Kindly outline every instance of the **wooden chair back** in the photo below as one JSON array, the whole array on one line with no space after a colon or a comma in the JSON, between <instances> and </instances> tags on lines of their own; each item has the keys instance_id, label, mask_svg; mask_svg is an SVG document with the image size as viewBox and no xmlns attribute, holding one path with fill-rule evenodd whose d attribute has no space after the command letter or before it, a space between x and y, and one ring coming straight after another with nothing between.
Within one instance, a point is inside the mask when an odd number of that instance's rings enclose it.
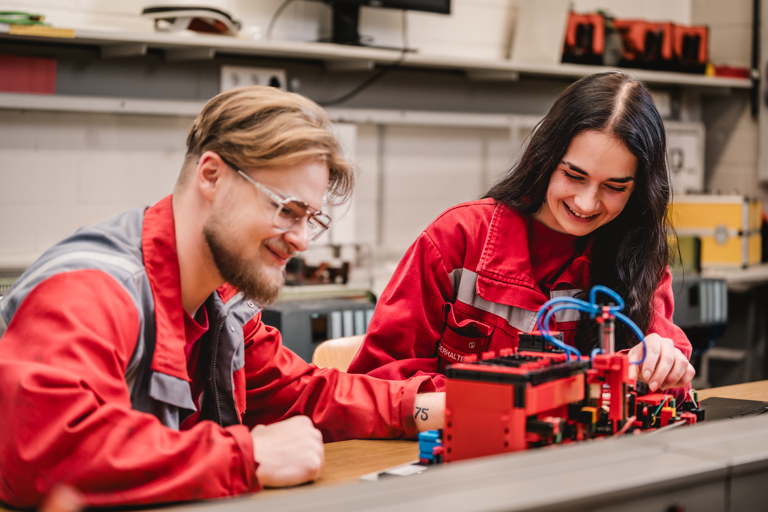
<instances>
[{"instance_id":1,"label":"wooden chair back","mask_svg":"<svg viewBox=\"0 0 768 512\"><path fill-rule=\"evenodd\" d=\"M359 349L364 339L364 335L351 336L327 340L319 344L314 351L312 359L312 363L321 368L337 368L345 372Z\"/></svg>"}]
</instances>

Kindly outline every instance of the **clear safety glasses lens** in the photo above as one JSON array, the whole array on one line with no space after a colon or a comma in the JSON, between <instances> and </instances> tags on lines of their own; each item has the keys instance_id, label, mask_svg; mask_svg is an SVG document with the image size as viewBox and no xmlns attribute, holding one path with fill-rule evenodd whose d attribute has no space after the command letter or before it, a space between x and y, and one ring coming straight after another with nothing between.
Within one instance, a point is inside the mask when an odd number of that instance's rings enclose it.
<instances>
[{"instance_id":1,"label":"clear safety glasses lens","mask_svg":"<svg viewBox=\"0 0 768 512\"><path fill-rule=\"evenodd\" d=\"M325 214L321 212L309 213L306 204L295 200L288 200L277 204L272 203L276 210L273 218L273 222L275 226L286 230L290 229L304 218L308 216L307 228L309 241L317 240L328 228L330 223L330 218Z\"/></svg>"}]
</instances>

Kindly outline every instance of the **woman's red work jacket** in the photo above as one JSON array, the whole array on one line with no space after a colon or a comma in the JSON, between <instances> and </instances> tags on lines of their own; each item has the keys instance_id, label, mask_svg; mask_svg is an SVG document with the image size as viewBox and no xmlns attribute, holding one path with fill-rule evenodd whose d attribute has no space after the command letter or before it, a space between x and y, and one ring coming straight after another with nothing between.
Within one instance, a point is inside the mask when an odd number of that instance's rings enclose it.
<instances>
[{"instance_id":1,"label":"woman's red work jacket","mask_svg":"<svg viewBox=\"0 0 768 512\"><path fill-rule=\"evenodd\" d=\"M454 206L437 218L419 237L404 256L377 304L365 341L348 371L388 379L402 379L419 375L431 375L439 390L446 384L442 374L447 364L462 361L465 355L517 347L519 331L533 331L537 311L549 298L561 296L573 296L590 288L590 252L589 247L564 270L552 286L550 297L545 296L534 280L528 242L529 217L489 198ZM653 332L670 339L688 358L691 354L691 345L684 333L672 323L673 303L671 276L668 270L659 284L654 297L654 315L646 334ZM567 343L572 344L580 316L574 309L555 313L557 329L563 332Z\"/></svg>"}]
</instances>

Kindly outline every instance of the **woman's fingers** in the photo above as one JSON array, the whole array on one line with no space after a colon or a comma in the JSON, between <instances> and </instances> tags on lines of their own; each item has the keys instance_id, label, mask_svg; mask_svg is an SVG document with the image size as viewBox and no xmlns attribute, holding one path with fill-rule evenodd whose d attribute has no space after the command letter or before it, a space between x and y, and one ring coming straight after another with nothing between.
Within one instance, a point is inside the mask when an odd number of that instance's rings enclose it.
<instances>
[{"instance_id":1,"label":"woman's fingers","mask_svg":"<svg viewBox=\"0 0 768 512\"><path fill-rule=\"evenodd\" d=\"M666 377L661 384L661 389L666 389L674 387L677 387L677 383L683 379L688 369L691 365L685 357L680 351L675 349L675 355L672 367Z\"/></svg>"},{"instance_id":2,"label":"woman's fingers","mask_svg":"<svg viewBox=\"0 0 768 512\"><path fill-rule=\"evenodd\" d=\"M628 377L637 379L647 383L651 392L688 385L695 375L695 370L686 357L674 344L672 340L662 337L657 334L653 333L645 337L645 358L642 365L631 365ZM643 357L643 345L636 345L629 353L629 358L631 362L640 361Z\"/></svg>"}]
</instances>

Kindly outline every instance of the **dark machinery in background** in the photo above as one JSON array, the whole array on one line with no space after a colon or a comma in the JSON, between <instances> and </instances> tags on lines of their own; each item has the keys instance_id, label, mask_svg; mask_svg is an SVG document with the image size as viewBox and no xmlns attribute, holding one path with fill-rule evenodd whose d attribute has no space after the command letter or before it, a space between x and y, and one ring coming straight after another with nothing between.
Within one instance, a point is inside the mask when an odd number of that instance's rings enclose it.
<instances>
[{"instance_id":1,"label":"dark machinery in background","mask_svg":"<svg viewBox=\"0 0 768 512\"><path fill-rule=\"evenodd\" d=\"M693 345L694 354L701 353L714 345L717 339L724 333L728 317L728 297L726 280L722 279L703 278L696 275L686 275L673 275L673 288L675 308L673 316L674 323L684 331Z\"/></svg>"},{"instance_id":2,"label":"dark machinery in background","mask_svg":"<svg viewBox=\"0 0 768 512\"><path fill-rule=\"evenodd\" d=\"M283 344L307 362L311 362L313 353L317 345L325 340L355 335L365 334L374 310L375 302L372 293L348 291L346 297L293 300L283 301L262 311L262 318L265 324L276 328L281 332Z\"/></svg>"}]
</instances>

